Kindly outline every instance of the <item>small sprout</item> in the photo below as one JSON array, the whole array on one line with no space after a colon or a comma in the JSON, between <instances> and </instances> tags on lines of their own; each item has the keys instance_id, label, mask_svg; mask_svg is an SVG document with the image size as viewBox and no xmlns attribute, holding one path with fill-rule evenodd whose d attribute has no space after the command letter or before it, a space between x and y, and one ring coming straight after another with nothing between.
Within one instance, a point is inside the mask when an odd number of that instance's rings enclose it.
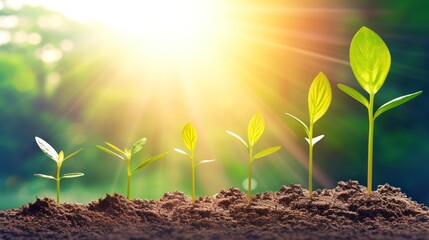
<instances>
[{"instance_id":1,"label":"small sprout","mask_svg":"<svg viewBox=\"0 0 429 240\"><path fill-rule=\"evenodd\" d=\"M34 177L35 176L47 179L55 180L56 182L56 202L60 204L60 183L61 179L66 178L75 178L83 176L85 174L80 172L76 173L67 173L65 174L61 177L60 173L61 167L65 160L66 160L72 157L81 151L83 149L80 149L65 157L63 151L60 151L58 154L55 149L45 141L39 137L35 137L36 142L43 152L50 158L56 162L57 166L57 173L56 177L50 176L51 175L39 174L34 174Z\"/></svg>"},{"instance_id":2,"label":"small sprout","mask_svg":"<svg viewBox=\"0 0 429 240\"><path fill-rule=\"evenodd\" d=\"M338 84L338 88L354 99L358 101L368 109L369 126L368 143L368 177L367 181L368 187L368 194L372 194L373 146L374 123L376 118L386 111L398 106L416 97L423 93L421 91L398 97L384 104L374 113L374 101L375 95L383 85L389 71L391 63L391 57L388 47L378 34L366 27L362 27L355 35L352 40L350 47L350 64L353 72L359 84L369 95L369 100L356 90L343 84Z\"/></svg>"},{"instance_id":3,"label":"small sprout","mask_svg":"<svg viewBox=\"0 0 429 240\"><path fill-rule=\"evenodd\" d=\"M195 203L195 167L198 165L208 163L215 161L214 159L208 160L202 160L196 163L194 155L196 142L197 142L197 133L195 128L192 124L188 123L187 123L183 129L182 132L182 139L185 145L190 152L191 153L188 153L180 149L176 148L174 150L179 153L185 155L189 157L191 161L192 181L192 203Z\"/></svg>"},{"instance_id":4,"label":"small sprout","mask_svg":"<svg viewBox=\"0 0 429 240\"><path fill-rule=\"evenodd\" d=\"M147 138L142 138L133 144L131 148L126 148L122 150L116 146L110 143L106 142L104 143L111 149L98 145L96 146L101 150L109 154L117 157L126 162L126 166L127 174L127 199L130 199L131 195L130 188L131 190L131 176L135 174L139 170L143 168L149 164L167 155L169 153L163 153L152 157L145 160L132 171L131 170L131 161L133 156L140 151L147 142Z\"/></svg>"},{"instance_id":5,"label":"small sprout","mask_svg":"<svg viewBox=\"0 0 429 240\"><path fill-rule=\"evenodd\" d=\"M314 123L324 115L328 109L330 105L332 97L332 92L330 84L328 79L323 72L320 72L313 81L310 87L308 98L309 117L310 119L309 123L309 127L302 121L296 117L288 113L284 113L288 116L292 118L302 125L307 135L305 139L309 145L309 174L308 179L309 197L312 198L312 191L313 155L313 146L324 137L324 134L313 138Z\"/></svg>"},{"instance_id":6,"label":"small sprout","mask_svg":"<svg viewBox=\"0 0 429 240\"><path fill-rule=\"evenodd\" d=\"M265 126L263 117L261 113L256 113L249 122L248 127L248 143L243 138L236 134L230 131L225 132L240 140L247 149L249 153L248 179L248 203L251 203L252 199L252 164L254 160L267 156L276 152L282 147L278 146L268 148L261 151L253 155L254 148L253 148L256 143L259 139L264 131Z\"/></svg>"}]
</instances>

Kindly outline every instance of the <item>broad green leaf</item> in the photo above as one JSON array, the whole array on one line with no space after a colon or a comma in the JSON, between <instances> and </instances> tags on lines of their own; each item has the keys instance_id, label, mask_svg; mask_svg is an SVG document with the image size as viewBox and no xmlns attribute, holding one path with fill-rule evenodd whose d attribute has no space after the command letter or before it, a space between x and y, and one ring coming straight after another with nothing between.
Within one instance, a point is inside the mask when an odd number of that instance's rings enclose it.
<instances>
[{"instance_id":1,"label":"broad green leaf","mask_svg":"<svg viewBox=\"0 0 429 240\"><path fill-rule=\"evenodd\" d=\"M58 153L56 152L54 148L45 141L42 139L38 137L35 137L36 142L40 148L48 157L57 162L58 157Z\"/></svg>"},{"instance_id":2,"label":"broad green leaf","mask_svg":"<svg viewBox=\"0 0 429 240\"><path fill-rule=\"evenodd\" d=\"M213 162L216 160L214 159L210 159L212 160L204 160L200 161L196 164L194 165L196 166L202 164Z\"/></svg>"},{"instance_id":3,"label":"broad green leaf","mask_svg":"<svg viewBox=\"0 0 429 240\"><path fill-rule=\"evenodd\" d=\"M324 115L328 109L330 105L332 97L332 92L330 84L328 79L323 72L320 72L315 78L311 84L308 96L308 103L310 118L310 122L314 123Z\"/></svg>"},{"instance_id":4,"label":"broad green leaf","mask_svg":"<svg viewBox=\"0 0 429 240\"><path fill-rule=\"evenodd\" d=\"M108 142L105 142L105 144L112 148L114 150L124 155L126 155L125 151L122 150L116 146Z\"/></svg>"},{"instance_id":5,"label":"broad green leaf","mask_svg":"<svg viewBox=\"0 0 429 240\"><path fill-rule=\"evenodd\" d=\"M177 148L174 148L175 151L184 155L190 156L189 155L189 154L182 150Z\"/></svg>"},{"instance_id":6,"label":"broad green leaf","mask_svg":"<svg viewBox=\"0 0 429 240\"><path fill-rule=\"evenodd\" d=\"M135 143L133 145L131 148L131 155L133 155L140 151L143 147L146 144L147 140L146 138L143 138L139 140Z\"/></svg>"},{"instance_id":7,"label":"broad green leaf","mask_svg":"<svg viewBox=\"0 0 429 240\"><path fill-rule=\"evenodd\" d=\"M102 146L97 145L98 148L103 151L111 155L121 158L123 161L124 159L124 157L106 148Z\"/></svg>"},{"instance_id":8,"label":"broad green leaf","mask_svg":"<svg viewBox=\"0 0 429 240\"><path fill-rule=\"evenodd\" d=\"M82 148L74 152L66 157L65 157L63 161L64 161L72 157L78 153L82 150L84 150Z\"/></svg>"},{"instance_id":9,"label":"broad green leaf","mask_svg":"<svg viewBox=\"0 0 429 240\"><path fill-rule=\"evenodd\" d=\"M385 43L381 38L381 37L367 27L362 27L355 35L352 40L350 47L350 65L357 80L364 90L371 94L376 94L377 92L382 86L390 69L391 62L391 58L389 50Z\"/></svg>"},{"instance_id":10,"label":"broad green leaf","mask_svg":"<svg viewBox=\"0 0 429 240\"><path fill-rule=\"evenodd\" d=\"M314 137L312 141L312 142L313 147L316 143L322 139L323 139L324 135L319 135L321 136ZM308 138L305 138L305 139L308 143L309 145L310 143L310 142Z\"/></svg>"},{"instance_id":11,"label":"broad green leaf","mask_svg":"<svg viewBox=\"0 0 429 240\"><path fill-rule=\"evenodd\" d=\"M265 126L264 121L264 119L261 113L256 113L252 118L249 123L248 126L248 139L249 145L250 147L254 145L259 139L264 131Z\"/></svg>"},{"instance_id":12,"label":"broad green leaf","mask_svg":"<svg viewBox=\"0 0 429 240\"><path fill-rule=\"evenodd\" d=\"M188 123L187 123L184 128L182 132L182 139L186 147L192 152L194 152L195 147L197 139L197 133L195 128L192 124Z\"/></svg>"},{"instance_id":13,"label":"broad green leaf","mask_svg":"<svg viewBox=\"0 0 429 240\"><path fill-rule=\"evenodd\" d=\"M337 84L338 88L348 95L364 105L364 106L368 108L369 104L367 99L360 93L356 90L348 86L341 84Z\"/></svg>"},{"instance_id":14,"label":"broad green leaf","mask_svg":"<svg viewBox=\"0 0 429 240\"><path fill-rule=\"evenodd\" d=\"M246 148L248 148L248 144L238 135L232 132L227 130L226 133L227 133L236 138L244 144Z\"/></svg>"},{"instance_id":15,"label":"broad green leaf","mask_svg":"<svg viewBox=\"0 0 429 240\"><path fill-rule=\"evenodd\" d=\"M269 148L268 148L261 151L254 155L253 160L264 157L268 155L272 154L276 152L280 149L281 149L281 146L277 146Z\"/></svg>"},{"instance_id":16,"label":"broad green leaf","mask_svg":"<svg viewBox=\"0 0 429 240\"><path fill-rule=\"evenodd\" d=\"M286 113L285 114L295 120L302 125L307 135L309 135L309 130L306 124L298 118L292 115L293 114Z\"/></svg>"},{"instance_id":17,"label":"broad green leaf","mask_svg":"<svg viewBox=\"0 0 429 240\"><path fill-rule=\"evenodd\" d=\"M34 176L48 179L56 180L56 178L52 176L43 174L34 174Z\"/></svg>"},{"instance_id":18,"label":"broad green leaf","mask_svg":"<svg viewBox=\"0 0 429 240\"><path fill-rule=\"evenodd\" d=\"M398 106L404 103L409 101L414 98L422 94L422 91L419 91L417 92L399 97L392 100L386 103L379 108L376 112L374 116L374 120L375 119L380 115L386 111Z\"/></svg>"},{"instance_id":19,"label":"broad green leaf","mask_svg":"<svg viewBox=\"0 0 429 240\"><path fill-rule=\"evenodd\" d=\"M64 152L62 151L61 150L58 156L57 162L60 166L61 165L64 159Z\"/></svg>"},{"instance_id":20,"label":"broad green leaf","mask_svg":"<svg viewBox=\"0 0 429 240\"><path fill-rule=\"evenodd\" d=\"M163 153L152 157L148 159L143 162L133 170L131 174L133 174L140 169L141 169L147 165L167 155L169 153L165 152L167 153Z\"/></svg>"},{"instance_id":21,"label":"broad green leaf","mask_svg":"<svg viewBox=\"0 0 429 240\"><path fill-rule=\"evenodd\" d=\"M64 174L61 178L75 178L79 177L84 176L84 173L66 173L68 174Z\"/></svg>"}]
</instances>

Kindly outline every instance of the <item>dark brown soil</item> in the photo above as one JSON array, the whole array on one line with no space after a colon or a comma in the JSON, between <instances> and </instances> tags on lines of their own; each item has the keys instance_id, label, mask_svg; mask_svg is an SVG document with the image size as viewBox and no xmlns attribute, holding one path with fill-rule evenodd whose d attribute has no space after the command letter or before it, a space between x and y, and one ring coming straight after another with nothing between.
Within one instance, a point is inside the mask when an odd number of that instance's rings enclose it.
<instances>
[{"instance_id":1,"label":"dark brown soil","mask_svg":"<svg viewBox=\"0 0 429 240\"><path fill-rule=\"evenodd\" d=\"M277 192L267 192L255 195L252 204L248 205L246 195L236 188L224 190L212 197L201 197L193 205L188 197L179 192L167 193L159 200L127 200L120 194L109 195L87 205L73 204L56 204L54 200L48 198L40 199L18 209L0 211L0 239L43 239L47 238L58 239L215 239L371 239L429 239L429 209L425 206L417 203L408 198L399 189L386 184L379 187L372 195L368 195L365 188L356 181L340 182L335 189L319 190L315 192L311 200L307 197L308 191L299 185L284 186Z\"/></svg>"}]
</instances>

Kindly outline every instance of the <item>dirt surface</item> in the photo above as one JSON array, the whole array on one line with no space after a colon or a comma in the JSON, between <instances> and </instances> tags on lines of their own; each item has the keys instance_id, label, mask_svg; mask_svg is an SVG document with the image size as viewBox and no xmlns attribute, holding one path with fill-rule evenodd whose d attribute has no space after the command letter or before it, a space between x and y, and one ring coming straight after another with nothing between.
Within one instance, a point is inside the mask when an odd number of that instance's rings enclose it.
<instances>
[{"instance_id":1,"label":"dirt surface","mask_svg":"<svg viewBox=\"0 0 429 240\"><path fill-rule=\"evenodd\" d=\"M311 201L308 197L308 191L299 185L284 186L277 192L267 192L255 195L252 204L248 205L246 195L236 188L224 190L212 197L200 197L194 205L182 192L165 193L160 200L127 200L120 194L108 195L104 198L86 205L65 203L57 204L50 198L39 199L18 209L0 211L0 239L7 239L126 239L318 239L429 239L429 208L417 203L406 197L400 190L387 184L381 186L369 196L365 188L355 181L339 182L335 189L319 190L315 192Z\"/></svg>"}]
</instances>

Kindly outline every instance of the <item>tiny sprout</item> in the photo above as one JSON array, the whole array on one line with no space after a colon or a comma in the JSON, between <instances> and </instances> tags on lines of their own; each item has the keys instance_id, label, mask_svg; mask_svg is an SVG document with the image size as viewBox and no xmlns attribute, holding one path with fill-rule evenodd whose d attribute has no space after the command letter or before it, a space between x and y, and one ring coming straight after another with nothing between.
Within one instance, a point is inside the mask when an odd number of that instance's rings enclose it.
<instances>
[{"instance_id":1,"label":"tiny sprout","mask_svg":"<svg viewBox=\"0 0 429 240\"><path fill-rule=\"evenodd\" d=\"M254 160L267 156L276 152L282 147L278 146L268 148L261 151L253 155L253 148L256 143L259 139L264 131L265 126L263 117L261 113L256 113L249 122L248 127L248 143L243 138L236 134L230 131L225 132L236 138L243 143L243 144L247 149L249 153L248 179L248 203L251 203L252 199L252 164Z\"/></svg>"},{"instance_id":2,"label":"tiny sprout","mask_svg":"<svg viewBox=\"0 0 429 240\"><path fill-rule=\"evenodd\" d=\"M309 143L309 172L308 179L309 197L312 198L312 191L313 155L313 146L324 137L324 134L313 138L314 123L324 115L328 109L330 105L332 97L332 92L330 84L328 79L323 72L320 72L313 81L310 87L308 98L309 118L309 127L302 121L298 118L288 113L284 113L288 116L292 118L302 125L308 137L304 139Z\"/></svg>"},{"instance_id":3,"label":"tiny sprout","mask_svg":"<svg viewBox=\"0 0 429 240\"><path fill-rule=\"evenodd\" d=\"M187 123L183 129L182 132L182 139L186 147L189 149L190 153L188 153L180 149L176 148L174 150L179 153L185 155L189 157L191 161L192 187L192 203L195 203L195 167L198 165L207 163L215 161L214 159L208 160L203 160L196 163L194 155L195 151L195 147L197 139L197 133L195 128L191 123Z\"/></svg>"},{"instance_id":4,"label":"tiny sprout","mask_svg":"<svg viewBox=\"0 0 429 240\"><path fill-rule=\"evenodd\" d=\"M398 106L416 97L423 93L421 91L398 97L384 104L374 113L374 101L375 95L383 85L389 71L391 63L391 57L388 47L378 34L366 27L362 27L355 35L352 40L350 47L350 64L353 72L359 84L369 95L369 100L356 90L348 86L342 84L338 84L338 88L348 95L362 104L368 109L369 126L368 143L368 165L367 182L368 194L372 193L373 147L374 122L376 118L386 111Z\"/></svg>"},{"instance_id":5,"label":"tiny sprout","mask_svg":"<svg viewBox=\"0 0 429 240\"><path fill-rule=\"evenodd\" d=\"M39 137L35 137L36 142L43 152L50 158L56 162L57 166L57 173L56 177L50 176L51 175L39 174L34 174L34 176L54 180L56 181L56 202L60 204L60 183L61 179L66 178L75 178L80 177L84 175L84 173L76 172L78 173L68 173L64 174L61 178L60 172L62 164L68 159L72 157L81 151L83 149L80 149L65 157L63 151L60 151L58 154L55 149L45 141Z\"/></svg>"},{"instance_id":6,"label":"tiny sprout","mask_svg":"<svg viewBox=\"0 0 429 240\"><path fill-rule=\"evenodd\" d=\"M130 199L131 195L131 189L130 191L131 183L131 176L135 174L139 170L143 168L147 165L167 155L169 153L163 153L152 157L145 160L132 171L131 170L131 161L133 156L140 151L147 142L147 138L142 138L133 144L131 148L125 148L123 151L116 146L110 143L106 142L104 143L111 149L98 145L96 146L101 150L109 154L117 157L126 162L126 166L127 174L127 199Z\"/></svg>"}]
</instances>

